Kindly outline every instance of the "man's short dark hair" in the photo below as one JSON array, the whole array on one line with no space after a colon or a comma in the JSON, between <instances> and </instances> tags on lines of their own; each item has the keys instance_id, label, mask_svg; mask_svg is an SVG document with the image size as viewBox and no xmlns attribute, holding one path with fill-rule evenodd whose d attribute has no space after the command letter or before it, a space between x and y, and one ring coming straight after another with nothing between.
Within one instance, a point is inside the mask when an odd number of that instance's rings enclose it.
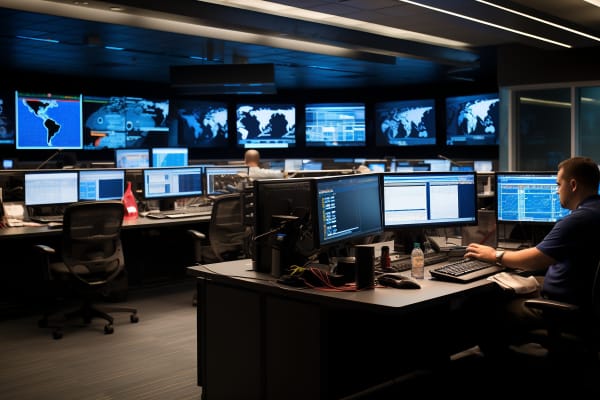
<instances>
[{"instance_id":1,"label":"man's short dark hair","mask_svg":"<svg viewBox=\"0 0 600 400\"><path fill-rule=\"evenodd\" d=\"M588 157L580 157L574 157L564 160L558 164L558 168L563 170L563 174L566 179L575 179L577 182L585 187L595 188L596 192L600 183L600 170L598 164L592 159Z\"/></svg>"}]
</instances>

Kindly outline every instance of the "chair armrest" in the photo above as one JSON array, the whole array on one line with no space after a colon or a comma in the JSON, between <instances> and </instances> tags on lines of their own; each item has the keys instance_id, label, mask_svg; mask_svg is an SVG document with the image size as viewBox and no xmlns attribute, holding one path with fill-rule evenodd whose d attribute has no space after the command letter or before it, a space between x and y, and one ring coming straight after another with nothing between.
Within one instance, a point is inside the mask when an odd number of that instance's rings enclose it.
<instances>
[{"instance_id":1,"label":"chair armrest","mask_svg":"<svg viewBox=\"0 0 600 400\"><path fill-rule=\"evenodd\" d=\"M206 239L206 235L203 233L193 229L188 229L187 232L195 238L201 240L202 240Z\"/></svg>"},{"instance_id":2,"label":"chair armrest","mask_svg":"<svg viewBox=\"0 0 600 400\"><path fill-rule=\"evenodd\" d=\"M55 254L56 252L57 251L53 248L49 246L41 244L37 244L39 245L34 245L34 249L35 249L44 254Z\"/></svg>"},{"instance_id":3,"label":"chair armrest","mask_svg":"<svg viewBox=\"0 0 600 400\"><path fill-rule=\"evenodd\" d=\"M571 313L579 311L579 306L572 304L564 302L546 299L529 299L524 302L525 306L530 308L537 309L542 311L561 312L567 312Z\"/></svg>"}]
</instances>

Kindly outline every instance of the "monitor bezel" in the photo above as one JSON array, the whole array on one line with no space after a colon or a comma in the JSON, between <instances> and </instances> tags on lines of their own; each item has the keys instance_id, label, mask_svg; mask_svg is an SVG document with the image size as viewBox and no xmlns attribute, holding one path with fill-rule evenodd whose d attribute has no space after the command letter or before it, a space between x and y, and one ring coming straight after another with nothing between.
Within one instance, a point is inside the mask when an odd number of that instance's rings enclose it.
<instances>
[{"instance_id":1,"label":"monitor bezel","mask_svg":"<svg viewBox=\"0 0 600 400\"><path fill-rule=\"evenodd\" d=\"M249 175L249 167L245 165L206 165L203 167L204 183L204 191L208 197L209 196L224 194L221 192L209 191L209 177L213 171L220 170L228 170L237 172L231 175L241 174L245 174L246 179Z\"/></svg>"},{"instance_id":2,"label":"monitor bezel","mask_svg":"<svg viewBox=\"0 0 600 400\"><path fill-rule=\"evenodd\" d=\"M67 169L55 169L51 170L26 170L23 174L24 205L27 207L37 207L60 206L66 206L70 204L77 203L79 200L79 175L77 170ZM75 195L72 201L55 202L53 201L38 203L31 203L28 199L27 190L28 186L28 177L46 175L57 175L55 174L68 175L75 178Z\"/></svg>"},{"instance_id":3,"label":"monitor bezel","mask_svg":"<svg viewBox=\"0 0 600 400\"><path fill-rule=\"evenodd\" d=\"M363 101L333 101L331 102L312 102L304 105L304 132L305 146L308 148L343 148L352 147L363 148L367 146L367 119L366 115L367 111L366 103ZM319 141L315 140L310 140L309 129L310 128L308 120L309 110L312 108L326 109L333 107L343 107L354 108L359 107L362 111L362 127L364 131L364 138L358 142L358 140L350 142L345 140L339 142L335 142L331 140L323 140Z\"/></svg>"},{"instance_id":4,"label":"monitor bezel","mask_svg":"<svg viewBox=\"0 0 600 400\"><path fill-rule=\"evenodd\" d=\"M126 174L125 169L119 168L86 168L78 170L78 178L79 194L78 201L93 201L114 200L118 200L122 199L125 191L126 185ZM91 199L82 198L81 194L82 176L88 174L94 174L92 173L107 174L119 174L122 185L121 190L121 196L112 196L108 198L96 199L97 198Z\"/></svg>"},{"instance_id":5,"label":"monitor bezel","mask_svg":"<svg viewBox=\"0 0 600 400\"><path fill-rule=\"evenodd\" d=\"M158 200L173 199L195 197L200 197L204 195L203 178L202 179L203 171L201 166L190 166L176 167L144 168L141 170L142 186L142 197L147 200ZM178 171L180 170L184 171L187 170L190 172L197 170L198 172L200 183L200 189L198 192L176 193L169 193L154 195L148 195L148 186L146 178L149 173L157 173L163 171Z\"/></svg>"},{"instance_id":6,"label":"monitor bezel","mask_svg":"<svg viewBox=\"0 0 600 400\"><path fill-rule=\"evenodd\" d=\"M416 171L412 172L406 171L401 172L387 172L380 175L381 179L382 199L382 212L385 230L395 230L421 228L425 229L432 228L457 227L468 226L473 226L478 224L477 187L477 175L475 171L449 171L445 172L439 171ZM431 177L454 176L458 178L462 176L467 177L472 177L472 182L473 194L471 199L473 206L473 218L468 220L454 221L422 221L422 220L403 223L386 223L385 212L385 177L396 176L420 178Z\"/></svg>"},{"instance_id":7,"label":"monitor bezel","mask_svg":"<svg viewBox=\"0 0 600 400\"><path fill-rule=\"evenodd\" d=\"M148 168L151 166L150 151L148 148L120 148L118 149L114 149L114 154L115 166L118 168L133 169L137 169ZM125 166L119 165L119 156L125 154L130 154L135 153L145 154L147 163L143 165L137 166Z\"/></svg>"},{"instance_id":8,"label":"monitor bezel","mask_svg":"<svg viewBox=\"0 0 600 400\"><path fill-rule=\"evenodd\" d=\"M500 132L500 95L498 91L492 92L479 93L451 96L446 97L444 101L445 105L445 113L444 117L445 121L445 142L447 147L462 146L496 146L499 144ZM497 105L495 109L494 118L492 120L495 132L488 137L486 133L462 134L457 131L459 125L457 119L459 115L451 112L453 106L471 101L477 101L479 100L497 100ZM464 137L464 140L457 141L456 138Z\"/></svg>"},{"instance_id":9,"label":"monitor bezel","mask_svg":"<svg viewBox=\"0 0 600 400\"><path fill-rule=\"evenodd\" d=\"M379 147L403 147L414 146L418 147L423 146L432 146L437 144L436 107L436 102L434 98L428 98L426 99L417 99L399 100L379 101L374 104L375 141L375 145ZM412 136L416 128L411 125L411 131L403 137L396 136L391 140L386 133L382 131L381 126L385 119L394 109L413 108L418 107L431 107L429 119L430 124L428 133L426 137L420 137L421 133L417 133L417 137ZM405 132L407 130L401 129Z\"/></svg>"},{"instance_id":10,"label":"monitor bezel","mask_svg":"<svg viewBox=\"0 0 600 400\"><path fill-rule=\"evenodd\" d=\"M253 149L278 149L295 148L298 144L298 134L297 130L298 122L298 108L296 104L292 102L273 102L251 101L237 102L234 107L235 113L235 143L237 148ZM293 129L278 138L267 138L261 139L260 137L252 138L245 137L241 131L240 113L246 112L241 109L250 107L253 110L263 108L268 108L273 115L277 109L287 109L292 111L294 116ZM262 131L259 136L263 134Z\"/></svg>"},{"instance_id":11,"label":"monitor bezel","mask_svg":"<svg viewBox=\"0 0 600 400\"><path fill-rule=\"evenodd\" d=\"M159 168L182 167L189 166L189 148L185 147L160 146L150 148L150 166L154 168ZM178 155L180 154L184 156L184 164L180 165L156 165L155 156L161 152L164 154L169 154Z\"/></svg>"}]
</instances>

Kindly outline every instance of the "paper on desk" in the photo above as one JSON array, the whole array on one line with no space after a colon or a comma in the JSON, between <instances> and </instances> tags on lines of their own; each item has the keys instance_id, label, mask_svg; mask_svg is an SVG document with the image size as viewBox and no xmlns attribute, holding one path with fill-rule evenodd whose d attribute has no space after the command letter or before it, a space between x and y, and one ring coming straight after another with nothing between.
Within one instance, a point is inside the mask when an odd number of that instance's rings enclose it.
<instances>
[{"instance_id":1,"label":"paper on desk","mask_svg":"<svg viewBox=\"0 0 600 400\"><path fill-rule=\"evenodd\" d=\"M535 291L539 288L539 282L532 276L524 277L520 275L506 272L501 272L486 278L494 282L495 282L504 289L510 289L514 290L518 294L526 294L531 293Z\"/></svg>"}]
</instances>

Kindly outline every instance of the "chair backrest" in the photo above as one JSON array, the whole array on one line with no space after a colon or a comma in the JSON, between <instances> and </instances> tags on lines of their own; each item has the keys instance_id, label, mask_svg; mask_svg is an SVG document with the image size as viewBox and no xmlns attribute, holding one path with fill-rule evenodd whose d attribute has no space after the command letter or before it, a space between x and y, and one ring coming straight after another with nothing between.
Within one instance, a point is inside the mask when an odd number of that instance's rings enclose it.
<instances>
[{"instance_id":1,"label":"chair backrest","mask_svg":"<svg viewBox=\"0 0 600 400\"><path fill-rule=\"evenodd\" d=\"M120 236L124 213L124 207L121 201L95 201L74 203L65 209L63 221L62 250L62 260L72 274L80 280L89 285L99 285L107 283L116 277L124 268L124 258Z\"/></svg>"},{"instance_id":2,"label":"chair backrest","mask_svg":"<svg viewBox=\"0 0 600 400\"><path fill-rule=\"evenodd\" d=\"M221 261L231 260L244 257L245 239L248 234L246 227L243 222L241 193L236 193L217 196L213 201L213 205L211 219L209 226L209 239L210 245L216 257Z\"/></svg>"}]
</instances>

